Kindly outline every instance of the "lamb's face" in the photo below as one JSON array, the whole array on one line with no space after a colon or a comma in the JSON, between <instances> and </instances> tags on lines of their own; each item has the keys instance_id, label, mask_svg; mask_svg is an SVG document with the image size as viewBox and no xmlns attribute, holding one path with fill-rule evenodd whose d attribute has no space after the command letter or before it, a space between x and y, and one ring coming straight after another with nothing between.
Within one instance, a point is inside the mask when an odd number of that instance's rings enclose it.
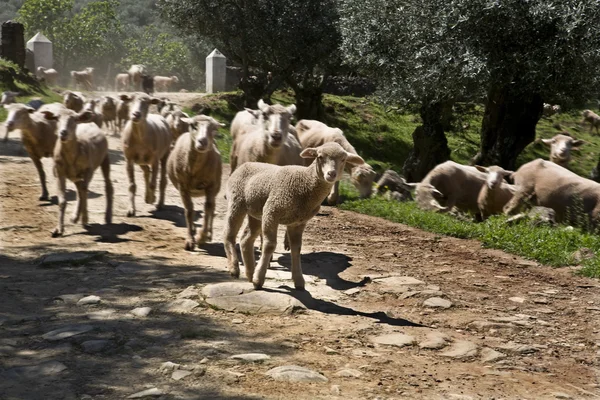
<instances>
[{"instance_id":1,"label":"lamb's face","mask_svg":"<svg viewBox=\"0 0 600 400\"><path fill-rule=\"evenodd\" d=\"M80 114L77 113L72 110L64 110L58 117L57 130L60 140L64 142L76 140L77 124L82 123L89 122L92 116L91 111L87 110L82 111Z\"/></svg>"},{"instance_id":2,"label":"lamb's face","mask_svg":"<svg viewBox=\"0 0 600 400\"><path fill-rule=\"evenodd\" d=\"M497 188L501 186L505 178L513 173L513 171L504 170L504 169L498 166L493 166L487 167L475 166L479 171L487 174L486 180L486 184L489 189L493 189Z\"/></svg>"},{"instance_id":3,"label":"lamb's face","mask_svg":"<svg viewBox=\"0 0 600 400\"><path fill-rule=\"evenodd\" d=\"M277 148L287 141L287 137L289 130L290 122L296 109L295 104L287 107L278 104L274 105L268 105L261 101L258 104L259 109L262 113L265 125L265 134L268 135L268 142L271 147Z\"/></svg>"},{"instance_id":4,"label":"lamb's face","mask_svg":"<svg viewBox=\"0 0 600 400\"><path fill-rule=\"evenodd\" d=\"M578 150L578 146L582 145L584 143L582 140L578 140L566 135L559 134L555 136L551 139L541 139L545 144L550 145L550 157L551 161L559 164L563 164L568 163L571 159L571 150Z\"/></svg>"},{"instance_id":5,"label":"lamb's face","mask_svg":"<svg viewBox=\"0 0 600 400\"><path fill-rule=\"evenodd\" d=\"M181 118L182 122L189 125L190 138L192 143L192 148L200 153L204 153L212 149L214 142L214 138L217 133L219 127L225 125L208 116L201 116L194 119L190 118Z\"/></svg>"},{"instance_id":6,"label":"lamb's face","mask_svg":"<svg viewBox=\"0 0 600 400\"><path fill-rule=\"evenodd\" d=\"M4 107L8 112L8 116L6 122L6 127L8 133L15 129L21 129L30 119L30 114L36 111L31 107L27 106L23 104L10 104L8 105L4 105Z\"/></svg>"},{"instance_id":7,"label":"lamb's face","mask_svg":"<svg viewBox=\"0 0 600 400\"><path fill-rule=\"evenodd\" d=\"M329 183L333 183L336 181L341 179L343 170L346 163L354 165L362 165L364 162L360 156L346 152L338 143L330 142L316 148L308 148L302 151L301 157L306 158L315 158L317 173L321 179Z\"/></svg>"},{"instance_id":8,"label":"lamb's face","mask_svg":"<svg viewBox=\"0 0 600 400\"><path fill-rule=\"evenodd\" d=\"M149 95L141 94L136 96L135 100L131 106L131 113L130 118L133 123L138 123L143 120L145 120L148 114L150 105L153 104L158 104L161 100L157 98L151 98Z\"/></svg>"}]
</instances>

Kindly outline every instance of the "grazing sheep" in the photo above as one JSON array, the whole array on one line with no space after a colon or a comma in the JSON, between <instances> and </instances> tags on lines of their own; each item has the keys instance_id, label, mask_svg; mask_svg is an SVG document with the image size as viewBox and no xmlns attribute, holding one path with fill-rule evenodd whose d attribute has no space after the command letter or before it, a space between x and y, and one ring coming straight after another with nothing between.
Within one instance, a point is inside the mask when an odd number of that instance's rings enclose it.
<instances>
[{"instance_id":1,"label":"grazing sheep","mask_svg":"<svg viewBox=\"0 0 600 400\"><path fill-rule=\"evenodd\" d=\"M395 200L404 201L411 201L413 200L411 192L412 186L407 183L405 179L396 172L392 170L386 170L376 184L374 192L378 194L382 194L386 191L398 194L391 195Z\"/></svg>"},{"instance_id":2,"label":"grazing sheep","mask_svg":"<svg viewBox=\"0 0 600 400\"><path fill-rule=\"evenodd\" d=\"M596 128L596 133L598 134L599 133L600 123L600 116L588 109L582 112L582 116L583 118L580 125L584 125L586 122L590 124L590 135L592 132L593 128Z\"/></svg>"},{"instance_id":3,"label":"grazing sheep","mask_svg":"<svg viewBox=\"0 0 600 400\"><path fill-rule=\"evenodd\" d=\"M80 85L85 89L90 90L94 90L94 68L88 67L81 71L71 71L70 73L73 81L73 85L76 89Z\"/></svg>"},{"instance_id":4,"label":"grazing sheep","mask_svg":"<svg viewBox=\"0 0 600 400\"><path fill-rule=\"evenodd\" d=\"M130 85L130 75L127 73L120 73L116 75L115 80L114 90L117 91L128 90Z\"/></svg>"},{"instance_id":5,"label":"grazing sheep","mask_svg":"<svg viewBox=\"0 0 600 400\"><path fill-rule=\"evenodd\" d=\"M113 134L116 134L117 130L116 124L117 114L117 103L116 99L110 96L104 96L101 100L99 106L103 121L109 131L112 127Z\"/></svg>"},{"instance_id":6,"label":"grazing sheep","mask_svg":"<svg viewBox=\"0 0 600 400\"><path fill-rule=\"evenodd\" d=\"M176 110L166 115L166 120L170 128L171 132L173 136L174 143L178 138L180 136L189 130L189 125L186 121L190 116L180 110Z\"/></svg>"},{"instance_id":7,"label":"grazing sheep","mask_svg":"<svg viewBox=\"0 0 600 400\"><path fill-rule=\"evenodd\" d=\"M53 68L47 69L41 66L37 68L37 75L39 79L43 79L47 84L48 86L52 86L56 85L59 75L58 77L58 72L54 69Z\"/></svg>"},{"instance_id":8,"label":"grazing sheep","mask_svg":"<svg viewBox=\"0 0 600 400\"><path fill-rule=\"evenodd\" d=\"M120 133L123 127L129 119L129 112L130 104L134 97L122 93L119 97L119 101L117 105L117 112L116 116L117 128Z\"/></svg>"},{"instance_id":9,"label":"grazing sheep","mask_svg":"<svg viewBox=\"0 0 600 400\"><path fill-rule=\"evenodd\" d=\"M240 166L230 177L227 183L228 208L226 217L224 239L229 271L234 278L239 276L239 264L235 246L236 237L246 215L248 215L248 226L239 242L246 271L246 277L251 280L257 290L263 286L267 269L276 245L278 225L286 225L291 248L292 276L296 289L303 290L305 285L300 262L300 254L303 232L307 222L316 215L322 202L329 192L334 182L340 178L346 162L356 165L364 162L359 156L346 152L338 143L327 143L319 147L303 149L301 156L315 160L310 166L278 166L261 163L250 162ZM261 256L255 273L254 242L262 230L264 237Z\"/></svg>"},{"instance_id":10,"label":"grazing sheep","mask_svg":"<svg viewBox=\"0 0 600 400\"><path fill-rule=\"evenodd\" d=\"M339 144L348 152L353 154L357 154L356 149L352 146L339 128L332 128L321 122L314 120L300 120L296 125L296 130L301 144L303 148L316 147L328 142L335 142ZM376 174L374 170L367 164L356 166L346 165L346 172L351 173L351 180L354 186L358 189L361 198L366 198L370 196L372 192L372 187ZM327 204L332 205L338 203L339 193L339 182L335 183L330 194L327 198Z\"/></svg>"},{"instance_id":11,"label":"grazing sheep","mask_svg":"<svg viewBox=\"0 0 600 400\"><path fill-rule=\"evenodd\" d=\"M83 108L83 107L86 102L86 100L82 93L80 92L65 91L63 94L63 102L66 108L70 109L76 112L80 112Z\"/></svg>"},{"instance_id":12,"label":"grazing sheep","mask_svg":"<svg viewBox=\"0 0 600 400\"><path fill-rule=\"evenodd\" d=\"M92 122L95 124L100 128L102 127L103 119L102 113L98 112L98 107L97 107L100 101L96 99L92 99L85 103L85 104L83 108L84 111L86 111L90 112L90 121L88 122Z\"/></svg>"},{"instance_id":13,"label":"grazing sheep","mask_svg":"<svg viewBox=\"0 0 600 400\"><path fill-rule=\"evenodd\" d=\"M505 205L509 202L513 195L515 187L505 182L504 178L513 174L513 171L508 171L498 166L483 167L481 166L475 166L476 169L488 175L485 183L481 188L478 195L477 202L480 214L481 220L487 219L490 215L501 214Z\"/></svg>"},{"instance_id":14,"label":"grazing sheep","mask_svg":"<svg viewBox=\"0 0 600 400\"><path fill-rule=\"evenodd\" d=\"M3 92L1 97L0 100L0 105L7 105L9 104L16 103L16 96L20 96L20 92L4 91L6 92Z\"/></svg>"},{"instance_id":15,"label":"grazing sheep","mask_svg":"<svg viewBox=\"0 0 600 400\"><path fill-rule=\"evenodd\" d=\"M130 118L122 132L123 151L126 160L128 180L129 180L130 207L127 213L128 218L136 215L135 201L136 187L134 173L134 164L138 164L143 169L146 188L145 195L145 203L150 204L155 202L156 198L155 194L159 163L161 167L159 198L157 209L161 209L164 204L165 189L167 184L166 175L166 164L169 153L172 137L169 127L164 118L159 115L148 113L150 105L158 103L160 100L138 92L131 106Z\"/></svg>"},{"instance_id":16,"label":"grazing sheep","mask_svg":"<svg viewBox=\"0 0 600 400\"><path fill-rule=\"evenodd\" d=\"M220 189L222 170L222 163L220 154L216 147L214 140L218 128L225 125L207 116L200 115L193 118L182 118L190 130L180 136L169 156L167 163L167 169L170 180L179 191L184 206L187 230L187 237L185 245L186 250L193 250L195 243L199 245L212 240L213 223L216 197ZM198 197L205 196L204 217L202 229L194 242L194 208L192 197Z\"/></svg>"},{"instance_id":17,"label":"grazing sheep","mask_svg":"<svg viewBox=\"0 0 600 400\"><path fill-rule=\"evenodd\" d=\"M52 233L52 237L62 236L64 232L64 215L66 208L66 200L65 195L67 178L75 184L77 189L77 205L72 217L71 221L76 224L81 217L81 222L84 227L88 225L88 215L87 200L89 184L96 169L100 166L105 182L106 205L105 218L106 224L111 224L112 219L113 188L110 179L110 160L108 154L108 143L106 137L99 128L90 123L92 115L88 110L78 113L68 109L62 109L58 114L48 110L41 111L47 120L56 121L59 139L55 145L53 155L55 165L54 169L57 179L58 198L59 210L58 225Z\"/></svg>"},{"instance_id":18,"label":"grazing sheep","mask_svg":"<svg viewBox=\"0 0 600 400\"><path fill-rule=\"evenodd\" d=\"M562 166L566 168L571 160L571 151L575 150L579 150L579 147L587 142L573 138L566 132L561 133L563 134L558 134L550 139L541 139L541 142L550 146L550 161Z\"/></svg>"},{"instance_id":19,"label":"grazing sheep","mask_svg":"<svg viewBox=\"0 0 600 400\"><path fill-rule=\"evenodd\" d=\"M230 160L231 172L235 171L238 165L242 165L246 162L261 162L275 164L279 161L280 154L282 146L287 140L289 129L291 119L296 110L296 106L292 105L285 107L278 104L272 105L268 105L259 99L258 106L260 111L263 115L263 119L264 123L257 123L243 135L237 136L232 146Z\"/></svg>"},{"instance_id":20,"label":"grazing sheep","mask_svg":"<svg viewBox=\"0 0 600 400\"><path fill-rule=\"evenodd\" d=\"M162 91L167 92L171 89L172 84L177 84L179 81L177 77L177 76L166 77L164 76L154 76L154 87L156 92Z\"/></svg>"},{"instance_id":21,"label":"grazing sheep","mask_svg":"<svg viewBox=\"0 0 600 400\"><path fill-rule=\"evenodd\" d=\"M56 122L45 119L43 115L36 112L33 108L23 104L11 104L3 106L8 112L8 116L6 122L6 134L4 141L8 141L8 134L13 130L17 129L21 130L22 140L23 146L32 160L37 170L41 185L42 193L38 200L49 200L49 196L46 184L46 176L41 162L41 158L48 157L52 157L57 137L55 133L56 127ZM59 102L54 105L48 105L43 107L58 106L63 107Z\"/></svg>"},{"instance_id":22,"label":"grazing sheep","mask_svg":"<svg viewBox=\"0 0 600 400\"><path fill-rule=\"evenodd\" d=\"M555 211L556 221L573 224L582 222L580 219L581 215L585 216L591 227L597 226L600 215L600 184L591 180L581 177L565 168L554 163L540 159L537 159L521 166L512 176L516 189L514 196L504 208L504 213L508 215L516 213L525 203L530 202L534 205L551 208Z\"/></svg>"},{"instance_id":23,"label":"grazing sheep","mask_svg":"<svg viewBox=\"0 0 600 400\"><path fill-rule=\"evenodd\" d=\"M148 74L145 65L135 64L130 67L128 71L129 79L130 83L133 87L133 91L138 91L142 89L142 75Z\"/></svg>"}]
</instances>

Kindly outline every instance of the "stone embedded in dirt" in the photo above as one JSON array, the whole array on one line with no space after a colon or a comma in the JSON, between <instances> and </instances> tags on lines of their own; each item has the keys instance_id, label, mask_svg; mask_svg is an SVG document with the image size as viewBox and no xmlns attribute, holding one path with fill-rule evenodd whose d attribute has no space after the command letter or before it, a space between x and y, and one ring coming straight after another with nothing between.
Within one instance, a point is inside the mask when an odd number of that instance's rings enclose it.
<instances>
[{"instance_id":1,"label":"stone embedded in dirt","mask_svg":"<svg viewBox=\"0 0 600 400\"><path fill-rule=\"evenodd\" d=\"M163 363L162 363L158 370L163 373L168 372L174 371L180 368L182 366L179 364L168 361Z\"/></svg>"},{"instance_id":2,"label":"stone embedded in dirt","mask_svg":"<svg viewBox=\"0 0 600 400\"><path fill-rule=\"evenodd\" d=\"M108 340L89 340L91 341L86 341L81 344L83 351L87 353L96 353L101 351L105 349L110 345L110 341Z\"/></svg>"},{"instance_id":3,"label":"stone embedded in dirt","mask_svg":"<svg viewBox=\"0 0 600 400\"><path fill-rule=\"evenodd\" d=\"M446 299L445 299L438 297L433 297L428 299L423 302L423 305L427 307L439 308L443 308L446 309L451 307L452 306L452 302Z\"/></svg>"},{"instance_id":4,"label":"stone embedded in dirt","mask_svg":"<svg viewBox=\"0 0 600 400\"><path fill-rule=\"evenodd\" d=\"M87 296L80 299L77 303L77 305L81 306L82 305L89 305L96 304L100 303L101 300L99 296L91 295L92 296Z\"/></svg>"},{"instance_id":5,"label":"stone embedded in dirt","mask_svg":"<svg viewBox=\"0 0 600 400\"><path fill-rule=\"evenodd\" d=\"M449 336L441 332L435 331L428 333L423 341L418 345L422 349L440 349L448 345L448 343L451 339Z\"/></svg>"},{"instance_id":6,"label":"stone embedded in dirt","mask_svg":"<svg viewBox=\"0 0 600 400\"><path fill-rule=\"evenodd\" d=\"M50 341L55 341L67 338L88 332L94 329L92 325L69 325L46 333L41 337Z\"/></svg>"},{"instance_id":7,"label":"stone embedded in dirt","mask_svg":"<svg viewBox=\"0 0 600 400\"><path fill-rule=\"evenodd\" d=\"M312 370L302 367L294 365L287 365L274 368L264 373L276 380L282 381L299 382L327 382L328 380L326 377Z\"/></svg>"},{"instance_id":8,"label":"stone embedded in dirt","mask_svg":"<svg viewBox=\"0 0 600 400\"><path fill-rule=\"evenodd\" d=\"M175 297L177 297L177 299L188 299L198 297L199 294L198 289L193 286L189 286Z\"/></svg>"},{"instance_id":9,"label":"stone embedded in dirt","mask_svg":"<svg viewBox=\"0 0 600 400\"><path fill-rule=\"evenodd\" d=\"M510 353L517 354L527 354L534 353L540 350L536 347L524 344L520 344L513 342L509 342L505 344L497 346L496 347L502 350L504 350Z\"/></svg>"},{"instance_id":10,"label":"stone embedded in dirt","mask_svg":"<svg viewBox=\"0 0 600 400\"><path fill-rule=\"evenodd\" d=\"M372 337L371 340L374 343L384 345L389 345L399 347L411 346L416 343L416 339L412 336L400 333L391 333L393 334L388 334Z\"/></svg>"},{"instance_id":11,"label":"stone embedded in dirt","mask_svg":"<svg viewBox=\"0 0 600 400\"><path fill-rule=\"evenodd\" d=\"M452 394L452 393L447 395L447 399L450 400L475 400L472 396L460 394Z\"/></svg>"},{"instance_id":12,"label":"stone embedded in dirt","mask_svg":"<svg viewBox=\"0 0 600 400\"><path fill-rule=\"evenodd\" d=\"M239 312L251 314L289 314L306 309L305 305L297 299L284 292L266 291L255 291L250 282L225 282L227 283L211 284L203 288L202 295L206 303L216 308L234 312ZM312 298L309 296L305 296L307 302Z\"/></svg>"},{"instance_id":13,"label":"stone embedded in dirt","mask_svg":"<svg viewBox=\"0 0 600 400\"><path fill-rule=\"evenodd\" d=\"M171 378L177 381L178 381L185 378L186 377L193 374L193 372L188 370L177 370L172 373Z\"/></svg>"},{"instance_id":14,"label":"stone embedded in dirt","mask_svg":"<svg viewBox=\"0 0 600 400\"><path fill-rule=\"evenodd\" d=\"M187 313L191 311L195 308L199 306L198 302L188 299L179 299L168 303L161 309L166 312L179 313Z\"/></svg>"},{"instance_id":15,"label":"stone embedded in dirt","mask_svg":"<svg viewBox=\"0 0 600 400\"><path fill-rule=\"evenodd\" d=\"M497 361L506 357L506 354L502 353L490 348L486 347L485 347L480 351L481 361L485 363L488 362L493 362Z\"/></svg>"},{"instance_id":16,"label":"stone embedded in dirt","mask_svg":"<svg viewBox=\"0 0 600 400\"><path fill-rule=\"evenodd\" d=\"M5 379L24 379L33 380L55 376L68 368L60 362L54 360L50 360L36 365L16 367L6 370L0 374Z\"/></svg>"},{"instance_id":17,"label":"stone embedded in dirt","mask_svg":"<svg viewBox=\"0 0 600 400\"><path fill-rule=\"evenodd\" d=\"M244 321L241 319L235 318L234 320L233 318L231 322L234 324L242 324Z\"/></svg>"},{"instance_id":18,"label":"stone embedded in dirt","mask_svg":"<svg viewBox=\"0 0 600 400\"><path fill-rule=\"evenodd\" d=\"M363 289L359 287L355 287L350 289L349 289L345 291L344 290L344 294L351 296L358 293Z\"/></svg>"},{"instance_id":19,"label":"stone embedded in dirt","mask_svg":"<svg viewBox=\"0 0 600 400\"><path fill-rule=\"evenodd\" d=\"M333 395L335 396L339 396L341 394L341 390L339 385L332 385L330 390Z\"/></svg>"},{"instance_id":20,"label":"stone embedded in dirt","mask_svg":"<svg viewBox=\"0 0 600 400\"><path fill-rule=\"evenodd\" d=\"M44 257L39 266L45 267L49 267L54 266L60 264L84 264L101 256L108 253L107 251L92 251L94 252L76 251L78 252L66 253L58 253L49 255Z\"/></svg>"},{"instance_id":21,"label":"stone embedded in dirt","mask_svg":"<svg viewBox=\"0 0 600 400\"><path fill-rule=\"evenodd\" d=\"M584 247L582 247L573 253L571 256L573 260L577 264L595 257L595 255L594 251L588 248Z\"/></svg>"},{"instance_id":22,"label":"stone embedded in dirt","mask_svg":"<svg viewBox=\"0 0 600 400\"><path fill-rule=\"evenodd\" d=\"M112 309L108 309L104 310L101 310L87 313L87 318L91 320L106 320L113 319L116 313L116 310Z\"/></svg>"},{"instance_id":23,"label":"stone embedded in dirt","mask_svg":"<svg viewBox=\"0 0 600 400\"><path fill-rule=\"evenodd\" d=\"M151 388L140 392L138 392L127 397L127 399L134 399L148 397L153 396L158 397L156 396L161 396L165 393L163 391L157 388Z\"/></svg>"},{"instance_id":24,"label":"stone embedded in dirt","mask_svg":"<svg viewBox=\"0 0 600 400\"><path fill-rule=\"evenodd\" d=\"M139 318L144 318L148 316L151 313L152 309L153 308L147 307L139 307L134 309L129 313Z\"/></svg>"},{"instance_id":25,"label":"stone embedded in dirt","mask_svg":"<svg viewBox=\"0 0 600 400\"><path fill-rule=\"evenodd\" d=\"M336 350L332 348L325 346L324 349L326 354L329 355L333 355L340 354L339 351Z\"/></svg>"},{"instance_id":26,"label":"stone embedded in dirt","mask_svg":"<svg viewBox=\"0 0 600 400\"><path fill-rule=\"evenodd\" d=\"M392 277L379 278L375 278L373 281L378 284L378 287L385 291L395 291L402 292L406 290L406 286L416 286L425 285L425 282L412 277L406 276L390 276Z\"/></svg>"},{"instance_id":27,"label":"stone embedded in dirt","mask_svg":"<svg viewBox=\"0 0 600 400\"><path fill-rule=\"evenodd\" d=\"M511 297L507 300L509 300L516 303L524 303L525 301L525 299L521 297Z\"/></svg>"},{"instance_id":28,"label":"stone embedded in dirt","mask_svg":"<svg viewBox=\"0 0 600 400\"><path fill-rule=\"evenodd\" d=\"M60 300L66 304L78 304L76 303L86 295L83 294L64 294L66 295L61 295L54 298Z\"/></svg>"},{"instance_id":29,"label":"stone embedded in dirt","mask_svg":"<svg viewBox=\"0 0 600 400\"><path fill-rule=\"evenodd\" d=\"M355 378L359 378L364 374L358 370L346 368L338 371L333 375L337 377Z\"/></svg>"},{"instance_id":30,"label":"stone embedded in dirt","mask_svg":"<svg viewBox=\"0 0 600 400\"><path fill-rule=\"evenodd\" d=\"M555 392L551 395L558 399L564 399L569 400L574 398L570 395L566 393L560 392Z\"/></svg>"},{"instance_id":31,"label":"stone embedded in dirt","mask_svg":"<svg viewBox=\"0 0 600 400\"><path fill-rule=\"evenodd\" d=\"M441 356L457 359L463 359L472 357L476 356L478 351L478 347L475 343L467 341L456 341L450 349L443 353L441 353Z\"/></svg>"},{"instance_id":32,"label":"stone embedded in dirt","mask_svg":"<svg viewBox=\"0 0 600 400\"><path fill-rule=\"evenodd\" d=\"M247 353L243 354L239 354L231 356L230 355L230 359L247 361L250 362L261 362L267 360L271 358L269 355L261 353Z\"/></svg>"},{"instance_id":33,"label":"stone embedded in dirt","mask_svg":"<svg viewBox=\"0 0 600 400\"><path fill-rule=\"evenodd\" d=\"M369 350L355 349L353 350L352 351L352 355L356 357L369 357L376 358L381 356L381 354Z\"/></svg>"}]
</instances>

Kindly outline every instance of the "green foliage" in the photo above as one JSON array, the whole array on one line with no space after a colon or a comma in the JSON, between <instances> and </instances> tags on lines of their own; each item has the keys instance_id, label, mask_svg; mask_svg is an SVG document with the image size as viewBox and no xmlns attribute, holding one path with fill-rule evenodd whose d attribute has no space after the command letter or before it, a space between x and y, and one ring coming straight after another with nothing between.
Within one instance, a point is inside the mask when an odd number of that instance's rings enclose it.
<instances>
[{"instance_id":1,"label":"green foliage","mask_svg":"<svg viewBox=\"0 0 600 400\"><path fill-rule=\"evenodd\" d=\"M18 16L17 21L23 24L25 29L26 35L30 37L39 31L43 32L51 41L55 40L56 36L60 34L63 24L67 24L74 4L74 0L26 0L18 11Z\"/></svg>"}]
</instances>

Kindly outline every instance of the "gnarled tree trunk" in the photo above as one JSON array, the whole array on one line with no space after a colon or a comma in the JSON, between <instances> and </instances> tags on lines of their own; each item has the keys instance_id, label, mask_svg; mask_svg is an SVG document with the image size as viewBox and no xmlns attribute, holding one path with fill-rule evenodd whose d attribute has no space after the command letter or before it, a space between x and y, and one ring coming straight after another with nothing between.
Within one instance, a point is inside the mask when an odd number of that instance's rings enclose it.
<instances>
[{"instance_id":1,"label":"gnarled tree trunk","mask_svg":"<svg viewBox=\"0 0 600 400\"><path fill-rule=\"evenodd\" d=\"M514 170L516 166L516 160L518 156L528 144L534 141L536 133L535 127L542 115L543 109L543 101L540 94L526 94L518 92L518 87L512 87L506 86L493 86L489 91L482 124L480 152L473 159L473 163L481 165L498 165L506 169Z\"/></svg>"},{"instance_id":2,"label":"gnarled tree trunk","mask_svg":"<svg viewBox=\"0 0 600 400\"><path fill-rule=\"evenodd\" d=\"M442 162L447 161L450 157L450 151L444 131L443 126L443 105L440 103L422 104L420 111L423 122L422 126L418 126L412 134L414 146L403 166L403 172L407 181L412 182L421 181L429 171Z\"/></svg>"}]
</instances>

